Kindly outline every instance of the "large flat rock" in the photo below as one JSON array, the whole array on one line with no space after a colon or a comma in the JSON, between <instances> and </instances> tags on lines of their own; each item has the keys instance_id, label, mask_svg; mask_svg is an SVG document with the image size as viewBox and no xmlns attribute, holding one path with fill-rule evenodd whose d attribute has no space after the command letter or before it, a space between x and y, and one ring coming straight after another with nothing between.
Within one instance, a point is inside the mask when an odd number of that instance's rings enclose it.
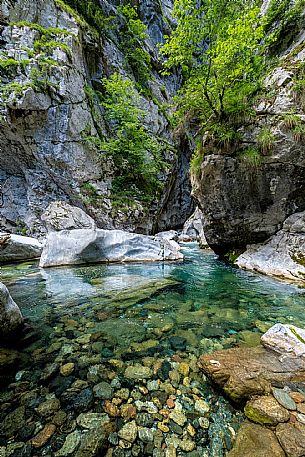
<instances>
[{"instance_id":1,"label":"large flat rock","mask_svg":"<svg viewBox=\"0 0 305 457\"><path fill-rule=\"evenodd\" d=\"M183 255L180 251L180 247L175 241L126 232L119 230L106 230L98 229L94 230L86 229L78 229L74 230L65 230L57 232L53 232L49 234L41 257L40 264L41 267L47 267L63 265L71 265L104 262L135 262L152 261L179 260L183 259Z\"/></svg>"},{"instance_id":2,"label":"large flat rock","mask_svg":"<svg viewBox=\"0 0 305 457\"><path fill-rule=\"evenodd\" d=\"M29 237L19 235L4 233L0 233L0 263L9 262L13 262L32 259L39 258L42 252L43 248L43 244L38 241L37 239Z\"/></svg>"},{"instance_id":3,"label":"large flat rock","mask_svg":"<svg viewBox=\"0 0 305 457\"><path fill-rule=\"evenodd\" d=\"M255 348L236 348L218 351L211 354L201 356L199 359L199 365L206 374L220 387L221 387L230 398L235 401L243 401L248 399L254 395L263 395L271 392L271 385L284 385L290 382L305 382L305 363L304 359L290 355L284 355L267 349L263 347L257 347Z\"/></svg>"},{"instance_id":4,"label":"large flat rock","mask_svg":"<svg viewBox=\"0 0 305 457\"><path fill-rule=\"evenodd\" d=\"M297 213L289 217L285 222L282 229L264 243L255 245L248 246L246 251L238 257L236 264L241 268L262 273L268 275L293 281L301 282L305 281L305 212Z\"/></svg>"}]
</instances>

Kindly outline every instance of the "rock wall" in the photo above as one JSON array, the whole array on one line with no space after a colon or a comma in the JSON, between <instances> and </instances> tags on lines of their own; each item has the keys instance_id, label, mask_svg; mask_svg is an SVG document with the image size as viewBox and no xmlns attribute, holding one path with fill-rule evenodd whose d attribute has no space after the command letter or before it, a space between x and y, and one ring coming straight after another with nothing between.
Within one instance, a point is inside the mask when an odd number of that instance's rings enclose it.
<instances>
[{"instance_id":1,"label":"rock wall","mask_svg":"<svg viewBox=\"0 0 305 457\"><path fill-rule=\"evenodd\" d=\"M60 0L1 0L0 5L0 24L1 43L0 75L2 81L0 93L0 180L4 201L0 211L0 228L16 232L36 234L41 232L41 215L51 201L62 200L85 209L102 228L121 228L147 233L151 232L157 215L163 214L162 228L169 228L164 213L176 197L176 192L167 193L167 184L174 173L174 188L185 194L182 204L175 207L174 214L169 218L177 226L182 225L192 211L189 179L187 173L175 170L182 161L188 169L188 156L183 148L177 149L172 137L169 125L162 106L168 102L179 85L178 74L164 79L159 76L160 65L156 44L161 41L164 33L169 33L172 22L171 15L173 0L139 2L138 8L139 16L147 26L149 35L145 44L152 60L151 76L149 84L150 96L141 96L141 104L146 113L146 123L155 136L166 139L170 147L164 152L164 158L171 164L170 169L159 178L165 183L165 192L160 202L156 202L147 214L139 204L136 211L123 208L113 211L111 198L112 162L84 141L84 137L98 132L107 135L102 109L95 91L100 89L100 79L115 71L134 80L131 70L126 64L121 44L122 37L115 27L108 26L108 32L99 34ZM100 8L106 19L120 16L115 1L100 0Z\"/></svg>"},{"instance_id":2,"label":"rock wall","mask_svg":"<svg viewBox=\"0 0 305 457\"><path fill-rule=\"evenodd\" d=\"M300 66L304 59L304 37L301 33L281 59L280 64L265 81L265 87L254 107L256 116L248 120L238 129L241 136L240 149L233 145L224 148L218 147L216 143L207 145L204 159L198 176L194 176L194 193L204 214L205 225L204 229L208 243L218 254L223 255L231 251L244 251L247 244L261 243L282 228L283 222L292 214L305 210L305 163L304 128L305 116L302 95L297 93ZM261 147L261 154L253 159L244 153L244 146ZM258 137L265 132L265 149L258 144Z\"/></svg>"}]
</instances>

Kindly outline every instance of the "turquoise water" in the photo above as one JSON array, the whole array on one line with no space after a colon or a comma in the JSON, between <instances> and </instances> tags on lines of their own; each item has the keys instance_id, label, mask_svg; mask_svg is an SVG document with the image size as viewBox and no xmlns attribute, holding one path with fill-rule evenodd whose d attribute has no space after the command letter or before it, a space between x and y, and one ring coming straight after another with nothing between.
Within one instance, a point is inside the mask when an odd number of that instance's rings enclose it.
<instances>
[{"instance_id":1,"label":"turquoise water","mask_svg":"<svg viewBox=\"0 0 305 457\"><path fill-rule=\"evenodd\" d=\"M199 250L196 243L184 246L185 261L177 263L119 264L39 270L36 263L1 267L1 279L9 288L12 295L34 330L28 333L16 359L2 378L0 421L6 421L0 432L0 446L10 446L8 455L14 457L32 455L55 455L72 432L84 438L87 429L80 426L77 419L80 413L94 412L108 415L115 436L124 424L134 420L134 416L126 418L122 412L124 404L135 404L140 415L136 401L155 401L158 411L151 413L154 422L149 426L155 435L152 442L139 439L129 446L114 438L105 447L113 456L152 455L159 457L170 455L222 457L232 444L232 440L243 415L232 408L225 399L215 393L196 365L198 356L206 352L239 345L252 346L258 344L261 334L277 322L288 322L304 327L304 289L233 268L218 260L212 252ZM187 421L182 428L164 413L170 395L174 396L180 410L186 415ZM33 447L31 441L43 427L51 423L56 425L56 430L48 441L39 447ZM129 399L120 399L118 416L109 416L109 403L121 388L129 389ZM112 398L95 398L94 387L101 382L108 383L112 390ZM141 365L150 372L143 380L126 376L125 369ZM60 403L56 410L44 415L36 412L40 404L54 398ZM25 411L21 410L20 428L26 423L30 431L23 433L10 425L14 413L25 404ZM194 406L198 400L203 399L209 406L204 416L206 423L203 428L199 423L200 415ZM64 376L59 368L67 363L74 364L72 372ZM159 381L159 389L146 392L149 381ZM85 456L79 444L68 455ZM74 399L81 395L88 397L82 406ZM186 374L179 367L182 361L188 366ZM195 434L187 430L187 425L194 425ZM71 395L71 405L65 400ZM61 412L63 424L58 418ZM169 453L174 447L176 454Z\"/></svg>"}]
</instances>

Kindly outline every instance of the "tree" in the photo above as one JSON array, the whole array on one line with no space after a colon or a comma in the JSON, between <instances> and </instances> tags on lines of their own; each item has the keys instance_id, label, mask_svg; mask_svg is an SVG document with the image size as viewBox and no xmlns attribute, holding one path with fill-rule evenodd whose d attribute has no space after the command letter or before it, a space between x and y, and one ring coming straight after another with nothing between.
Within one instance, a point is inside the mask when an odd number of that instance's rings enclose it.
<instances>
[{"instance_id":1,"label":"tree","mask_svg":"<svg viewBox=\"0 0 305 457\"><path fill-rule=\"evenodd\" d=\"M248 104L249 98L256 89L264 66L264 60L262 55L259 51L264 33L264 22L254 1L240 0L175 0L174 15L177 20L177 27L171 36L166 38L166 42L160 52L167 57L165 68L168 72L173 66L180 65L182 69L185 82L178 99L180 106L180 113L196 120L205 125L224 122L244 110Z\"/></svg>"},{"instance_id":2,"label":"tree","mask_svg":"<svg viewBox=\"0 0 305 457\"><path fill-rule=\"evenodd\" d=\"M131 199L135 198L143 203L149 203L156 198L161 187L158 177L160 172L165 166L161 153L163 145L143 123L146 114L140 105L140 97L131 80L125 79L120 75L116 73L109 78L103 78L104 92L102 102L105 112L105 116L109 126L109 137L103 139L96 137L90 137L89 141L97 146L101 152L112 158L115 166L114 172L115 176L112 182L112 189L115 196L125 196Z\"/></svg>"}]
</instances>

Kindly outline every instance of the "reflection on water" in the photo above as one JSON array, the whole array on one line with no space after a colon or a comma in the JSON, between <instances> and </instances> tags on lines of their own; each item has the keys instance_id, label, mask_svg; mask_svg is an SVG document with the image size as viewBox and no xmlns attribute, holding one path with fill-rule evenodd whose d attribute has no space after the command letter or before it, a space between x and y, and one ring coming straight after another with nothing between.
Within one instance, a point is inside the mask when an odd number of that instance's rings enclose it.
<instances>
[{"instance_id":1,"label":"reflection on water","mask_svg":"<svg viewBox=\"0 0 305 457\"><path fill-rule=\"evenodd\" d=\"M172 447L170 439L176 439L175 444L181 457L195 451L201 456L221 457L231 445L232 437L242 417L225 400L218 396L203 378L196 365L197 357L205 352L240 345L253 346L259 343L260 335L276 322L292 322L298 326L304 326L304 293L302 289L230 267L217 259L211 252L200 251L195 243L185 246L185 261L177 263L118 264L46 269L41 271L35 263L1 267L1 281L7 284L13 297L36 330L35 338L19 354L11 375L16 377L17 382L5 386L1 397L0 422L4 420L0 434L0 445L5 446L9 437L13 446L17 441L24 446L23 455L54 455L73 431L75 435L85 433L77 421L80 412L108 413L111 423L115 420L114 434L130 419L124 416L124 405L149 399L158 406L150 426L159 440L148 448L142 441L124 448L114 439L109 445L117 456L143 455L165 456L163 450ZM93 393L101 382L108 385L112 395L123 386L129 393L124 399L114 403L121 421L111 416L106 398L95 398ZM29 441L44 425L60 420L55 416L60 412L69 426L58 425L53 437L34 451ZM180 430L181 426L160 413L166 408L171 395L195 432ZM7 418L19 411L22 403L20 392L28 400L19 420L20 427L26 423L32 427L27 436L22 436ZM39 417L36 412L39 404L54 398L59 401L60 409ZM196 402L203 400L209 405L204 415L205 425L201 427ZM128 375L128 367L136 372L139 363L146 374L143 381ZM64 375L58 370L67 363L74 365L71 373ZM151 382L157 382L157 388L151 392L145 388ZM82 456L78 443L70 455ZM78 396L83 396L84 406L79 406ZM188 368L178 368L182 360ZM134 446L139 446L138 455Z\"/></svg>"}]
</instances>

